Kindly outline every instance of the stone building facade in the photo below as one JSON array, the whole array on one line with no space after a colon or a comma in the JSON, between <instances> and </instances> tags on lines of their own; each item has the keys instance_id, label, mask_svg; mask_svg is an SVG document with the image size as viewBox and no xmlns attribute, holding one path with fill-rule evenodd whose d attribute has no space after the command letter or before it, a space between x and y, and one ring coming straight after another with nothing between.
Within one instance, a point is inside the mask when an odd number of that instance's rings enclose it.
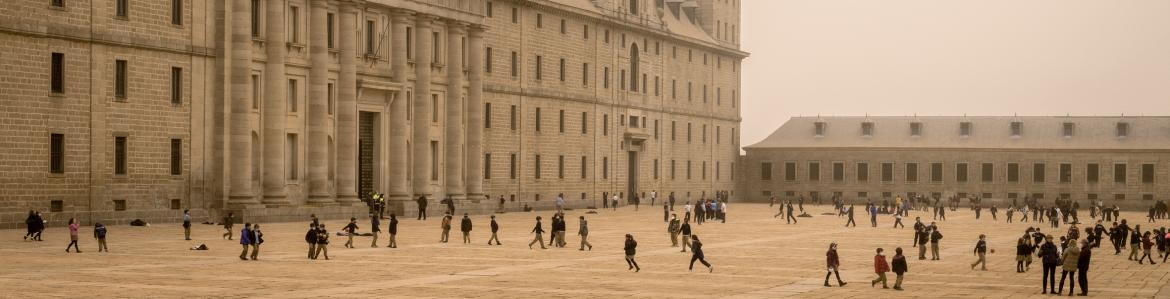
<instances>
[{"instance_id":1,"label":"stone building facade","mask_svg":"<svg viewBox=\"0 0 1170 299\"><path fill-rule=\"evenodd\" d=\"M763 141L746 147L744 179L741 186L745 199L764 202L773 196L781 200L819 197L826 201L835 195L855 203L918 194L930 197L978 197L1007 202L1027 197L1050 201L1054 199L1097 200L1132 208L1146 208L1156 200L1165 200L1170 187L1170 119L1166 117L794 117Z\"/></svg>"},{"instance_id":2,"label":"stone building facade","mask_svg":"<svg viewBox=\"0 0 1170 299\"><path fill-rule=\"evenodd\" d=\"M604 195L674 191L695 197L731 189L737 151L739 66L746 53L738 50L739 0L541 0L244 0L222 1L162 0L22 0L0 3L0 92L0 148L5 149L0 164L0 226L17 226L29 210L45 211L54 225L75 217L87 222L165 221L178 219L180 209L191 209L198 218L236 210L246 218L280 220L314 212L321 216L349 217L364 210L361 194L380 191L390 199L392 209L412 212L417 196L450 197L472 210L489 204L481 198L505 196L514 204L544 205L561 192L578 207Z\"/></svg>"}]
</instances>

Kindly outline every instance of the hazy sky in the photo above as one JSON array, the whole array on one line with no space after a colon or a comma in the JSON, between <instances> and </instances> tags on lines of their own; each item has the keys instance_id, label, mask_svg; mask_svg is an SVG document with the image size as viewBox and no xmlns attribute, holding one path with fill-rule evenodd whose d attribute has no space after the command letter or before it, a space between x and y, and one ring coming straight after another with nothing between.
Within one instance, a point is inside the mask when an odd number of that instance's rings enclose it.
<instances>
[{"instance_id":1,"label":"hazy sky","mask_svg":"<svg viewBox=\"0 0 1170 299\"><path fill-rule=\"evenodd\" d=\"M1170 115L1170 0L742 0L742 48L752 54L743 65L742 146L760 141L792 116L827 115Z\"/></svg>"}]
</instances>

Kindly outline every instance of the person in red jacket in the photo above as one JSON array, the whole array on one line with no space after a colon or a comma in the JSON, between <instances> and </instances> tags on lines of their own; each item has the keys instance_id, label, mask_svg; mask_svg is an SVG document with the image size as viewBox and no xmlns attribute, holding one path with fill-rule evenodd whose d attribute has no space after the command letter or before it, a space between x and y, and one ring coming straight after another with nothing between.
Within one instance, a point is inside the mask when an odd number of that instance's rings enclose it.
<instances>
[{"instance_id":1,"label":"person in red jacket","mask_svg":"<svg viewBox=\"0 0 1170 299\"><path fill-rule=\"evenodd\" d=\"M883 254L883 248L876 248L876 254L874 258L875 273L879 276L871 281L871 287L875 286L880 281L883 285L883 289L888 289L887 281L886 276L886 272L889 272L890 268Z\"/></svg>"},{"instance_id":2,"label":"person in red jacket","mask_svg":"<svg viewBox=\"0 0 1170 299\"><path fill-rule=\"evenodd\" d=\"M824 287L829 287L829 280L830 276L835 274L838 282L839 286L843 287L847 284L841 280L839 273L839 264L840 266L839 258L837 252L837 242L833 241L830 246L827 252L826 251L827 272L824 283Z\"/></svg>"}]
</instances>

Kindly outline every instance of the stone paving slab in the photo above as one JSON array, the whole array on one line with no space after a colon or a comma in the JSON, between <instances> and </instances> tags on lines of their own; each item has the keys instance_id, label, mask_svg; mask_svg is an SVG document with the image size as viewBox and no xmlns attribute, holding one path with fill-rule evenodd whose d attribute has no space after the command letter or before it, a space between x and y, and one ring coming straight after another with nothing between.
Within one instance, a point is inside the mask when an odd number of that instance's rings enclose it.
<instances>
[{"instance_id":1,"label":"stone paving slab","mask_svg":"<svg viewBox=\"0 0 1170 299\"><path fill-rule=\"evenodd\" d=\"M292 298L410 297L415 298L819 298L966 298L1049 297L1040 295L1040 267L1037 263L1028 273L1014 273L1014 241L1030 223L1006 223L985 217L977 221L969 210L948 212L948 220L938 222L943 233L941 261L917 261L911 229L892 229L892 216L879 217L879 228L870 227L867 216L858 214L859 227L844 227L845 218L819 215L832 209L827 206L806 206L815 217L801 218L799 225L787 225L765 204L733 204L729 222L691 225L704 242L707 260L716 266L712 274L703 269L687 272L690 255L670 245L660 209L622 209L586 215L584 210L568 211L567 248L527 249L534 216L544 216L547 230L551 212L498 214L503 246L485 246L489 233L487 216L476 216L471 244L461 244L460 232L452 232L451 243L438 243L440 219L401 219L398 249L385 248L387 237L382 234L379 248L369 248L370 237L355 237L355 249L343 248L344 237L331 236L330 260L307 260L303 235L307 222L262 224L265 238L260 261L238 261L239 243L221 239L222 229L211 225L195 225L192 241L183 241L180 225L166 222L146 227L110 226L109 253L98 253L89 226L81 229L82 254L62 252L69 239L66 228L48 228L42 243L16 240L24 230L0 230L11 241L0 243L0 298L84 297L103 298L198 298L221 297ZM1170 298L1170 265L1139 265L1103 247L1094 251L1090 281L1090 296L1112 298ZM903 292L864 286L874 276L872 262L874 248L881 246L891 258L894 248L901 245L910 259ZM823 288L825 249L832 240L840 243L842 277L849 286ZM998 252L988 255L988 272L970 270L972 247L980 233L987 234L990 247ZM639 243L637 259L643 271L628 271L621 252L625 233L634 234ZM577 219L582 214L589 219L593 251L578 251ZM1152 228L1139 213L1123 213L1123 217ZM331 233L344 225L343 221L326 221ZM212 250L194 251L187 249L202 242ZM1042 230L1063 233L1067 227L1054 230L1045 225ZM367 232L368 220L358 223ZM905 224L912 226L914 212Z\"/></svg>"}]
</instances>

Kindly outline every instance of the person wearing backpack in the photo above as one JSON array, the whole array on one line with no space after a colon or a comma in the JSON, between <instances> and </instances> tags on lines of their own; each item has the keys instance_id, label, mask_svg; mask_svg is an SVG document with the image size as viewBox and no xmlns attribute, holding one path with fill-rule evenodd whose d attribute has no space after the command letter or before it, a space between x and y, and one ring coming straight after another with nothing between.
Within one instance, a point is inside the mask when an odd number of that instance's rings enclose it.
<instances>
[{"instance_id":1,"label":"person wearing backpack","mask_svg":"<svg viewBox=\"0 0 1170 299\"><path fill-rule=\"evenodd\" d=\"M182 226L184 229L185 240L191 240L190 236L191 232L191 217L189 213L189 210L184 210L183 215L183 221Z\"/></svg>"},{"instance_id":2,"label":"person wearing backpack","mask_svg":"<svg viewBox=\"0 0 1170 299\"><path fill-rule=\"evenodd\" d=\"M308 257L310 259L316 259L315 253L317 245L317 227L315 223L310 223L310 227L305 236L305 241L309 244Z\"/></svg>"},{"instance_id":3,"label":"person wearing backpack","mask_svg":"<svg viewBox=\"0 0 1170 299\"><path fill-rule=\"evenodd\" d=\"M327 249L327 246L329 242L329 235L326 229L324 224L319 224L317 231L317 248L314 259L324 253L325 260L329 260Z\"/></svg>"},{"instance_id":4,"label":"person wearing backpack","mask_svg":"<svg viewBox=\"0 0 1170 299\"><path fill-rule=\"evenodd\" d=\"M106 245L107 228L101 223L96 223L94 231L94 238L97 239L99 252L104 251L108 253L108 249Z\"/></svg>"}]
</instances>

